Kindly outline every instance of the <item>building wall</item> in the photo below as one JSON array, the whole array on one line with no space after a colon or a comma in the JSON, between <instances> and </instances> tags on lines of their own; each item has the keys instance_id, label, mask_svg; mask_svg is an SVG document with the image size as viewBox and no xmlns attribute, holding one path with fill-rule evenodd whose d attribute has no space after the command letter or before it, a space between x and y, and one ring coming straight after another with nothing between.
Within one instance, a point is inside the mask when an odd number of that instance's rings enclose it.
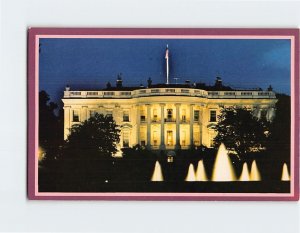
<instances>
[{"instance_id":1,"label":"building wall","mask_svg":"<svg viewBox=\"0 0 300 233\"><path fill-rule=\"evenodd\" d=\"M254 115L260 118L263 111L269 121L274 117L275 111L274 107L277 100L274 98L262 98L258 99L250 98L228 98L224 99L220 98L202 98L190 96L146 96L137 98L64 98L64 137L66 140L69 134L69 129L75 124L85 121L96 112L103 114L112 114L113 117L117 124L121 126L121 138L119 148L126 146L132 147L137 144L144 145L151 149L187 149L192 145L198 146L203 145L208 147L212 146L212 142L217 133L211 128L217 122L210 119L212 110L219 116L222 107L237 106L246 107L252 110ZM123 119L123 115L128 115L128 121ZM196 110L199 117L194 117Z\"/></svg>"}]
</instances>

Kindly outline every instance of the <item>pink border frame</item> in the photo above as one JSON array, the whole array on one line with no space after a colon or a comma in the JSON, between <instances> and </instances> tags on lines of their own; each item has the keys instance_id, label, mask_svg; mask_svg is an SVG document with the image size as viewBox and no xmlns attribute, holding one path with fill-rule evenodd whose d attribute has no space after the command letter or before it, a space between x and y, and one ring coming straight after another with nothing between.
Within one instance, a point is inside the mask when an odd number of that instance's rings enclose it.
<instances>
[{"instance_id":1,"label":"pink border frame","mask_svg":"<svg viewBox=\"0 0 300 233\"><path fill-rule=\"evenodd\" d=\"M175 29L159 28L145 28L141 29L125 28L121 29L115 28L104 28L100 29L94 28L30 28L28 31L28 180L28 198L38 200L201 200L205 201L209 200L246 201L295 201L299 199L299 29L205 29L179 28ZM37 167L38 121L38 100L37 96L38 92L38 50L39 38L169 38L202 39L200 38L219 39L252 39L256 38L263 39L291 39L291 85L292 123L291 158L291 193L287 194L265 193L164 193L39 193L37 188L38 172Z\"/></svg>"}]
</instances>

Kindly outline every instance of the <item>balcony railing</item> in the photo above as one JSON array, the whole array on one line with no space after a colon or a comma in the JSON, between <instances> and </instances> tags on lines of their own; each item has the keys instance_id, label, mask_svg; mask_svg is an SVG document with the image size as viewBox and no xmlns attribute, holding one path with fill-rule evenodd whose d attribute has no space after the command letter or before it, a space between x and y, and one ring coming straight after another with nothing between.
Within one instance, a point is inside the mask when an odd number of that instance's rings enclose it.
<instances>
[{"instance_id":1,"label":"balcony railing","mask_svg":"<svg viewBox=\"0 0 300 233\"><path fill-rule=\"evenodd\" d=\"M265 98L269 99L276 98L275 93L271 91L207 91L198 89L186 88L149 88L145 89L141 89L132 91L64 91L64 98L103 98L103 99L107 98L124 99L141 97L154 96L190 96L204 98L238 98Z\"/></svg>"}]
</instances>

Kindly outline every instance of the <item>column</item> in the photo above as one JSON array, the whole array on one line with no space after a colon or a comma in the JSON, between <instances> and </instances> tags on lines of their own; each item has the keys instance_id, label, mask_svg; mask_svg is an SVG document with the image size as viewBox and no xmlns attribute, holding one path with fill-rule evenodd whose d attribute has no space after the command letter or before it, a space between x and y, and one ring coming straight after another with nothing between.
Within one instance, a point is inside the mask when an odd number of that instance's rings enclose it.
<instances>
[{"instance_id":1,"label":"column","mask_svg":"<svg viewBox=\"0 0 300 233\"><path fill-rule=\"evenodd\" d=\"M267 119L269 122L273 122L272 121L274 118L275 108L274 107L269 107L271 108L268 108L267 115Z\"/></svg>"},{"instance_id":2,"label":"column","mask_svg":"<svg viewBox=\"0 0 300 233\"><path fill-rule=\"evenodd\" d=\"M203 128L203 110L200 106L199 115L199 129L200 127L199 131L200 135L199 137L200 147L202 144L203 131L202 126Z\"/></svg>"},{"instance_id":3,"label":"column","mask_svg":"<svg viewBox=\"0 0 300 233\"><path fill-rule=\"evenodd\" d=\"M87 108L89 107L85 106L82 106L81 115L81 122L83 122L88 119L87 112Z\"/></svg>"},{"instance_id":4,"label":"column","mask_svg":"<svg viewBox=\"0 0 300 233\"><path fill-rule=\"evenodd\" d=\"M136 121L136 144L139 144L140 146L140 106L138 105L136 105L137 116Z\"/></svg>"},{"instance_id":5,"label":"column","mask_svg":"<svg viewBox=\"0 0 300 233\"><path fill-rule=\"evenodd\" d=\"M70 130L71 126L70 125L72 114L71 115L71 110L70 106L64 106L64 140L66 140L67 139L69 134L70 134Z\"/></svg>"},{"instance_id":6,"label":"column","mask_svg":"<svg viewBox=\"0 0 300 233\"><path fill-rule=\"evenodd\" d=\"M147 148L150 149L151 149L151 108L150 104L146 104L147 110Z\"/></svg>"},{"instance_id":7,"label":"column","mask_svg":"<svg viewBox=\"0 0 300 233\"><path fill-rule=\"evenodd\" d=\"M164 108L165 104L160 104L161 108L161 133L160 148L161 150L165 150L165 143L164 138L165 140L164 131Z\"/></svg>"},{"instance_id":8,"label":"column","mask_svg":"<svg viewBox=\"0 0 300 233\"><path fill-rule=\"evenodd\" d=\"M190 107L190 147L193 147L194 142L193 135L193 131L194 117L193 110L194 104L191 104Z\"/></svg>"},{"instance_id":9,"label":"column","mask_svg":"<svg viewBox=\"0 0 300 233\"><path fill-rule=\"evenodd\" d=\"M176 108L176 142L175 149L177 149L177 150L181 148L180 141L180 104L178 103L175 104Z\"/></svg>"}]
</instances>

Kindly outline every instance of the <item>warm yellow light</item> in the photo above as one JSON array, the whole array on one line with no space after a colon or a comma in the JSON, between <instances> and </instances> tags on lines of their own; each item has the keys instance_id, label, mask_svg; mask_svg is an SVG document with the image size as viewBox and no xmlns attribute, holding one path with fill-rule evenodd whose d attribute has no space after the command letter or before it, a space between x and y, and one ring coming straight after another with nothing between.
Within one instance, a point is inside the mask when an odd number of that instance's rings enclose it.
<instances>
[{"instance_id":1,"label":"warm yellow light","mask_svg":"<svg viewBox=\"0 0 300 233\"><path fill-rule=\"evenodd\" d=\"M195 171L194 166L195 165L191 164L190 163L187 175L185 181L191 182L196 181Z\"/></svg>"},{"instance_id":2,"label":"warm yellow light","mask_svg":"<svg viewBox=\"0 0 300 233\"><path fill-rule=\"evenodd\" d=\"M160 163L157 161L156 161L153 173L151 180L151 181L156 182L160 182L164 181L162 172Z\"/></svg>"},{"instance_id":3,"label":"warm yellow light","mask_svg":"<svg viewBox=\"0 0 300 233\"><path fill-rule=\"evenodd\" d=\"M41 147L39 145L38 150L38 160L39 162L43 160L45 156L45 150Z\"/></svg>"},{"instance_id":4,"label":"warm yellow light","mask_svg":"<svg viewBox=\"0 0 300 233\"><path fill-rule=\"evenodd\" d=\"M214 165L213 170L212 181L235 181L236 179L234 170L229 157L227 149L226 149L224 144L222 143L219 148L218 151Z\"/></svg>"},{"instance_id":5,"label":"warm yellow light","mask_svg":"<svg viewBox=\"0 0 300 233\"><path fill-rule=\"evenodd\" d=\"M246 161L243 165L241 176L240 175L239 181L248 181L250 180L250 176L248 168Z\"/></svg>"},{"instance_id":6,"label":"warm yellow light","mask_svg":"<svg viewBox=\"0 0 300 233\"><path fill-rule=\"evenodd\" d=\"M288 164L284 163L282 171L282 174L281 181L290 181L290 177L287 165Z\"/></svg>"},{"instance_id":7,"label":"warm yellow light","mask_svg":"<svg viewBox=\"0 0 300 233\"><path fill-rule=\"evenodd\" d=\"M257 165L255 159L252 163L251 167L250 176L250 181L261 181L261 176L259 171L257 167Z\"/></svg>"},{"instance_id":8,"label":"warm yellow light","mask_svg":"<svg viewBox=\"0 0 300 233\"><path fill-rule=\"evenodd\" d=\"M208 181L205 169L203 162L203 160L200 160L198 163L196 174L196 180L199 181Z\"/></svg>"}]
</instances>

